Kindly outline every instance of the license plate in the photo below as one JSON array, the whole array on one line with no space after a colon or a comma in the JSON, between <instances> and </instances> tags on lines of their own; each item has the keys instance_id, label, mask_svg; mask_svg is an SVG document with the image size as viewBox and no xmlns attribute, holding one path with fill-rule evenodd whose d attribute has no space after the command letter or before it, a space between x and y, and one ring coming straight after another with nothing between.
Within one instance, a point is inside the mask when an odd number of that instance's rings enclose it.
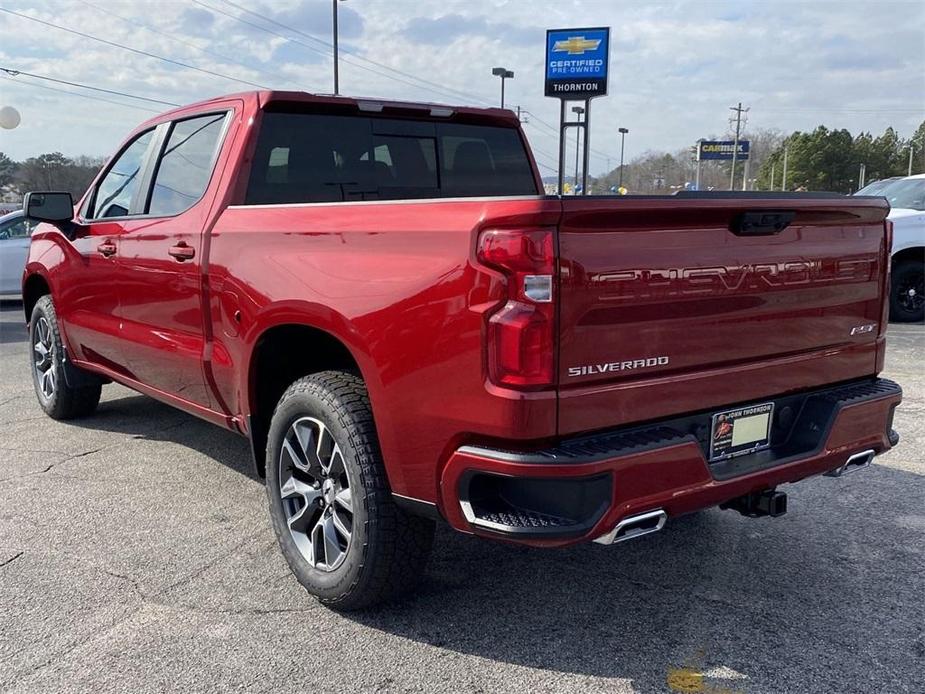
<instances>
[{"instance_id":1,"label":"license plate","mask_svg":"<svg viewBox=\"0 0 925 694\"><path fill-rule=\"evenodd\" d=\"M710 452L710 460L715 461L755 452L770 447L770 429L774 407L774 403L766 403L730 410L714 414L712 418Z\"/></svg>"}]
</instances>

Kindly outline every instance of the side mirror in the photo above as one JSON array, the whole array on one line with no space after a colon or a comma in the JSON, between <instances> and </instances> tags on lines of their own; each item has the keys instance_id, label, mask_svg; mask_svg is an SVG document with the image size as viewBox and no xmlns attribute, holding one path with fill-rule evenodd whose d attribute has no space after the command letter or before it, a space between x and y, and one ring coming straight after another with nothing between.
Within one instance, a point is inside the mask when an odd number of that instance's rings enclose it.
<instances>
[{"instance_id":1,"label":"side mirror","mask_svg":"<svg viewBox=\"0 0 925 694\"><path fill-rule=\"evenodd\" d=\"M23 204L24 218L38 222L47 222L56 226L68 239L73 241L76 235L75 231L78 226L73 223L74 211L74 204L71 194L67 192L30 192L25 194Z\"/></svg>"},{"instance_id":2,"label":"side mirror","mask_svg":"<svg viewBox=\"0 0 925 694\"><path fill-rule=\"evenodd\" d=\"M23 202L23 209L26 218L41 222L47 222L58 225L64 222L70 222L73 218L73 200L69 192L30 192L25 194Z\"/></svg>"}]
</instances>

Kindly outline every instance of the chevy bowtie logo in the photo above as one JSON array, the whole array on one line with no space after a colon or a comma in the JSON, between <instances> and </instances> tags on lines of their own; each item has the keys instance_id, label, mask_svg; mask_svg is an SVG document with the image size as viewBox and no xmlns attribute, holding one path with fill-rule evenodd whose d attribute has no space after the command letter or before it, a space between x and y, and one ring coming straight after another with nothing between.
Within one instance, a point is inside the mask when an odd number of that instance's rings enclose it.
<instances>
[{"instance_id":1,"label":"chevy bowtie logo","mask_svg":"<svg viewBox=\"0 0 925 694\"><path fill-rule=\"evenodd\" d=\"M583 36L574 36L564 40L555 42L553 48L553 52L566 52L571 55L581 55L588 51L595 51L601 43L601 39L587 39Z\"/></svg>"}]
</instances>

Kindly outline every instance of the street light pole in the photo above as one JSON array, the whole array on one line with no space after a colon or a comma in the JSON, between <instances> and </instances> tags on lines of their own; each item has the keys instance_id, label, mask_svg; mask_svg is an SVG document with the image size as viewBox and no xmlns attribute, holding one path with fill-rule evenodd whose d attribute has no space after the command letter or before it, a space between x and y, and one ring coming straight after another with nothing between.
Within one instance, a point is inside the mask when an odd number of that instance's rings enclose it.
<instances>
[{"instance_id":1,"label":"street light pole","mask_svg":"<svg viewBox=\"0 0 925 694\"><path fill-rule=\"evenodd\" d=\"M339 33L338 28L338 2L344 0L332 0L333 24L333 65L334 87L334 95L339 95L339 60L338 37Z\"/></svg>"},{"instance_id":2,"label":"street light pole","mask_svg":"<svg viewBox=\"0 0 925 694\"><path fill-rule=\"evenodd\" d=\"M574 184L575 194L577 195L579 164L579 158L580 148L579 144L580 132L580 128L576 128L576 147L575 170ZM582 115L585 111L584 107L578 106L572 106L572 112L576 113L578 118L578 123L581 123L582 119Z\"/></svg>"},{"instance_id":3,"label":"street light pole","mask_svg":"<svg viewBox=\"0 0 925 694\"><path fill-rule=\"evenodd\" d=\"M621 127L617 129L621 135L621 145L620 164L620 168L618 188L622 188L623 186L624 151L625 140L625 136L629 131L626 127Z\"/></svg>"},{"instance_id":4,"label":"street light pole","mask_svg":"<svg viewBox=\"0 0 925 694\"><path fill-rule=\"evenodd\" d=\"M501 83L501 108L503 109L505 105L505 80L510 79L514 77L514 72L502 67L496 67L492 69L492 75L500 77Z\"/></svg>"}]
</instances>

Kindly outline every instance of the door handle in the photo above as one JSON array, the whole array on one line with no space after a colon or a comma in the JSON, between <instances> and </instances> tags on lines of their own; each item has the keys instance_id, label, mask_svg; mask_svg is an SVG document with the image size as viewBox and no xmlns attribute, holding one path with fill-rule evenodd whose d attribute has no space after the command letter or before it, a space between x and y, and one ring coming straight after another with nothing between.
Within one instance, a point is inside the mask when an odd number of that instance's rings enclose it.
<instances>
[{"instance_id":1,"label":"door handle","mask_svg":"<svg viewBox=\"0 0 925 694\"><path fill-rule=\"evenodd\" d=\"M184 242L180 242L180 243L169 248L168 253L177 260L181 262L192 259L195 255L195 249L189 246Z\"/></svg>"},{"instance_id":2,"label":"door handle","mask_svg":"<svg viewBox=\"0 0 925 694\"><path fill-rule=\"evenodd\" d=\"M106 240L97 247L98 252L105 257L109 257L113 255L117 252L117 247L112 241Z\"/></svg>"}]
</instances>

